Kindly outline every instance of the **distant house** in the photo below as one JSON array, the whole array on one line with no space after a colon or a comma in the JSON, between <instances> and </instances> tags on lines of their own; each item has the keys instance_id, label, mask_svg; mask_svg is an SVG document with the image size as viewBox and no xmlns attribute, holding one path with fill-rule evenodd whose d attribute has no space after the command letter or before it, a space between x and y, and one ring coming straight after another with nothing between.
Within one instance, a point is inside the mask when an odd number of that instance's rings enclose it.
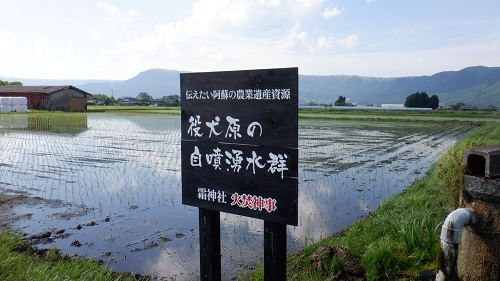
<instances>
[{"instance_id":1,"label":"distant house","mask_svg":"<svg viewBox=\"0 0 500 281\"><path fill-rule=\"evenodd\" d=\"M476 106L468 105L464 105L460 107L459 110L466 111L470 111L477 110Z\"/></svg>"},{"instance_id":2,"label":"distant house","mask_svg":"<svg viewBox=\"0 0 500 281\"><path fill-rule=\"evenodd\" d=\"M441 106L437 109L440 110L452 110L454 109L450 106L448 106L444 105L446 106Z\"/></svg>"},{"instance_id":3,"label":"distant house","mask_svg":"<svg viewBox=\"0 0 500 281\"><path fill-rule=\"evenodd\" d=\"M149 102L148 102L150 106L164 106L168 101L169 100L159 99L151 99L153 100L149 100Z\"/></svg>"},{"instance_id":4,"label":"distant house","mask_svg":"<svg viewBox=\"0 0 500 281\"><path fill-rule=\"evenodd\" d=\"M28 109L34 109L66 111L85 111L87 108L86 99L89 93L70 85L62 86L14 86L11 85L7 86L0 86L0 97L26 97Z\"/></svg>"},{"instance_id":5,"label":"distant house","mask_svg":"<svg viewBox=\"0 0 500 281\"><path fill-rule=\"evenodd\" d=\"M497 111L497 108L491 105L489 106L479 107L478 110L485 111Z\"/></svg>"},{"instance_id":6,"label":"distant house","mask_svg":"<svg viewBox=\"0 0 500 281\"><path fill-rule=\"evenodd\" d=\"M137 106L143 103L135 98L130 97L126 97L120 100L119 101L119 105L122 106Z\"/></svg>"}]
</instances>

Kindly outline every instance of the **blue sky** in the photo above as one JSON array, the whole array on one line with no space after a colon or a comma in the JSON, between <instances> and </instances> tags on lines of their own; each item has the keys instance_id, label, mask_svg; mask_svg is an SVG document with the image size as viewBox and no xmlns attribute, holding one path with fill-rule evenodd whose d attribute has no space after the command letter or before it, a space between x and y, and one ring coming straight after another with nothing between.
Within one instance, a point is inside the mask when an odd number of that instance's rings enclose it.
<instances>
[{"instance_id":1,"label":"blue sky","mask_svg":"<svg viewBox=\"0 0 500 281\"><path fill-rule=\"evenodd\" d=\"M395 77L433 74L441 71L456 70L475 65L500 66L500 0L461 1L441 0L400 1L394 0L176 0L104 0L100 1L52 0L0 0L3 12L0 18L0 76L24 78L81 79L128 79L145 70L159 68L186 71L210 71L286 67L299 67L299 73L313 75L356 75L378 77Z\"/></svg>"}]
</instances>

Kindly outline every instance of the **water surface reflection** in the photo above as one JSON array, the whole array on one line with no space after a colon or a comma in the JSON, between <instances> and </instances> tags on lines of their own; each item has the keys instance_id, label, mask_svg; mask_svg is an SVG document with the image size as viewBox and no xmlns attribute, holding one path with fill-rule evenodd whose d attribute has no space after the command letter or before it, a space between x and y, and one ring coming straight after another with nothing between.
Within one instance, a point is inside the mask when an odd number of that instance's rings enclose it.
<instances>
[{"instance_id":1,"label":"water surface reflection","mask_svg":"<svg viewBox=\"0 0 500 281\"><path fill-rule=\"evenodd\" d=\"M0 190L12 193L28 192L32 195L52 200L43 205L21 206L15 210L19 215L31 214L29 220L21 221L17 227L28 233L37 233L48 230L66 230L52 242L39 247L58 247L66 253L95 257L105 260L113 269L187 280L196 279L199 266L198 225L198 208L181 205L180 148L180 119L174 116L146 115L119 115L90 113L77 117L75 133L64 133L53 123L42 130L19 130L25 124L27 129L35 121L16 119L13 126L7 126L9 120L0 114ZM382 200L404 190L413 180L421 176L435 160L461 136L474 128L466 125L451 125L388 124L348 122L301 121L299 132L299 227L288 227L288 251L298 250L306 242L335 233L377 208ZM223 279L229 279L262 261L263 221L222 213L221 222Z\"/></svg>"}]
</instances>

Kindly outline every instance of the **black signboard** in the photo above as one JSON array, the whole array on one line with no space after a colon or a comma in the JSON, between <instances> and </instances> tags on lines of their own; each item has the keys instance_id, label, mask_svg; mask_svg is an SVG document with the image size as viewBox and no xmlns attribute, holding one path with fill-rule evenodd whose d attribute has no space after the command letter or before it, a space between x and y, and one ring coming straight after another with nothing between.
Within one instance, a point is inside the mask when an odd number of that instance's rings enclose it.
<instances>
[{"instance_id":1,"label":"black signboard","mask_svg":"<svg viewBox=\"0 0 500 281\"><path fill-rule=\"evenodd\" d=\"M205 209L220 211L262 219L272 222L294 225L298 224L297 204L298 190L298 68L293 68L268 69L198 73L184 73L180 75L181 89L181 124L182 136L181 147L182 169L182 203Z\"/></svg>"}]
</instances>

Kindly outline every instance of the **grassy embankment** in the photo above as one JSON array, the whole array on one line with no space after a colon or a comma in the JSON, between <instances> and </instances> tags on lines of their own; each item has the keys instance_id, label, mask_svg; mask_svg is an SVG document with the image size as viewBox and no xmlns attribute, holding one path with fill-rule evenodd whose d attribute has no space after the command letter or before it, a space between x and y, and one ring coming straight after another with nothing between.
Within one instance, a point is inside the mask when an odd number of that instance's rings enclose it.
<instances>
[{"instance_id":1,"label":"grassy embankment","mask_svg":"<svg viewBox=\"0 0 500 281\"><path fill-rule=\"evenodd\" d=\"M350 119L350 117L382 121L390 119L436 122L440 121L479 122L484 124L480 129L460 141L434 164L424 178L416 181L404 192L384 201L377 210L366 219L355 223L345 230L338 234L306 246L304 250L298 253L289 254L287 258L287 280L342 280L349 277L359 277L371 280L418 280L423 272L436 271L438 267L437 260L439 245L439 228L449 212L458 207L463 184L462 177L462 163L465 149L480 146L500 143L500 115L496 112L473 112L469 113L459 112L414 112L410 113L373 111L360 114L353 112L341 112L329 118L328 114L320 110L319 117L323 119ZM364 272L358 272L353 264L345 264L345 252L349 252L354 256ZM249 275L241 278L241 280L263 280L263 268L260 267ZM311 112L302 112L305 118L315 118ZM340 279L332 279L333 275Z\"/></svg>"},{"instance_id":2,"label":"grassy embankment","mask_svg":"<svg viewBox=\"0 0 500 281\"><path fill-rule=\"evenodd\" d=\"M347 119L379 121L411 121L478 122L486 124L472 135L463 140L441 158L437 164L432 167L427 176L416 182L403 193L383 202L379 209L368 218L355 224L341 233L305 247L303 251L288 255L288 280L326 280L335 275L349 274L344 263L337 253L323 259L320 266L314 266L310 259L320 246L339 246L348 251L358 258L367 278L371 280L387 280L397 276L412 279L425 269L435 270L438 244L438 228L448 213L457 206L462 176L461 165L464 149L476 146L500 143L500 123L493 121L500 119L499 113L415 112L408 112L300 110L300 118L311 118L341 120ZM1 233L0 238L0 279L5 280L136 280L134 276L117 274L107 270L95 261L74 260L61 257L55 249L41 255L27 245L18 235L10 233ZM179 108L113 107L89 107L89 112L107 112L173 114L180 114ZM263 280L262 267L242 280ZM53 113L34 112L29 114L51 114Z\"/></svg>"},{"instance_id":3,"label":"grassy embankment","mask_svg":"<svg viewBox=\"0 0 500 281\"><path fill-rule=\"evenodd\" d=\"M0 280L11 281L27 280L32 281L48 281L71 280L101 280L126 281L149 280L149 278L137 276L126 273L116 273L108 270L95 260L72 259L63 256L56 250L42 251L38 251L29 246L18 234L5 232L0 235Z\"/></svg>"}]
</instances>

